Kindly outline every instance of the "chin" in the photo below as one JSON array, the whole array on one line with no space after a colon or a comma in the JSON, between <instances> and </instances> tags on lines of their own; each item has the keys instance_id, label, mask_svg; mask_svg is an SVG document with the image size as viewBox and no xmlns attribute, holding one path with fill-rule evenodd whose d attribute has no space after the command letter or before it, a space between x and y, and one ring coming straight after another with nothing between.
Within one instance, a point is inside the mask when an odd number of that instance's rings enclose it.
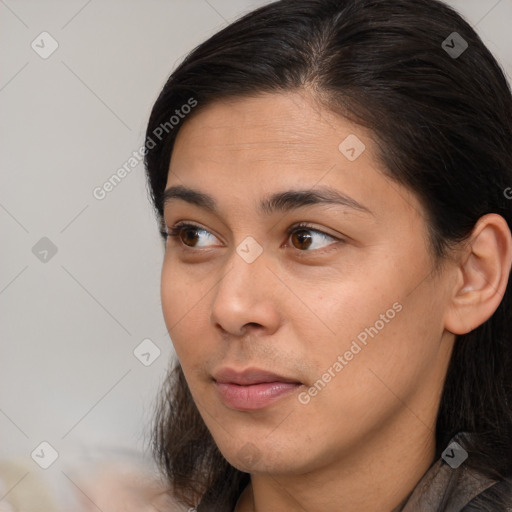
<instances>
[{"instance_id":1,"label":"chin","mask_svg":"<svg viewBox=\"0 0 512 512\"><path fill-rule=\"evenodd\" d=\"M301 459L306 452L311 455L310 449L305 450L304 445L300 446L276 444L258 442L257 440L250 441L250 436L246 442L237 443L237 448L234 449L234 445L232 441L226 446L218 446L221 452L228 462L238 470L249 473L261 473L278 475L291 474L299 474L308 471L311 462Z\"/></svg>"}]
</instances>

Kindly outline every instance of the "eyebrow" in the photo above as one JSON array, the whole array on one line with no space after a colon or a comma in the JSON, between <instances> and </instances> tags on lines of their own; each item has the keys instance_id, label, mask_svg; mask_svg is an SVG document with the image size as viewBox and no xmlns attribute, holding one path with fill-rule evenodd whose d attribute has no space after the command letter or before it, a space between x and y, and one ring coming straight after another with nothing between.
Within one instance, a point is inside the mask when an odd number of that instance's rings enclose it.
<instances>
[{"instance_id":1,"label":"eyebrow","mask_svg":"<svg viewBox=\"0 0 512 512\"><path fill-rule=\"evenodd\" d=\"M260 212L270 215L275 212L280 212L284 213L292 210L311 205L340 205L344 207L369 214L374 215L372 211L368 208L349 196L326 186L320 186L313 189L297 190L289 190L272 194L262 200L259 206ZM203 192L180 185L176 185L168 188L164 192L162 200L163 208L170 203L178 199L197 206L210 212L216 214L218 213L218 205L213 197Z\"/></svg>"}]
</instances>

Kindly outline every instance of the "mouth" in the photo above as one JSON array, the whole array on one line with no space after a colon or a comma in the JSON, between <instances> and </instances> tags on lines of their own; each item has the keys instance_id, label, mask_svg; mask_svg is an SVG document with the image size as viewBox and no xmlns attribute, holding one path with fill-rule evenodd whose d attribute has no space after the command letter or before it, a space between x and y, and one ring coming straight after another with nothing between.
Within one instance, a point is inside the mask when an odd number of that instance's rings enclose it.
<instances>
[{"instance_id":1,"label":"mouth","mask_svg":"<svg viewBox=\"0 0 512 512\"><path fill-rule=\"evenodd\" d=\"M283 398L290 395L304 384L296 379L258 369L252 368L241 371L237 371L231 368L224 368L213 374L213 380L220 399L226 406L232 409L245 411L249 411L262 409Z\"/></svg>"}]
</instances>

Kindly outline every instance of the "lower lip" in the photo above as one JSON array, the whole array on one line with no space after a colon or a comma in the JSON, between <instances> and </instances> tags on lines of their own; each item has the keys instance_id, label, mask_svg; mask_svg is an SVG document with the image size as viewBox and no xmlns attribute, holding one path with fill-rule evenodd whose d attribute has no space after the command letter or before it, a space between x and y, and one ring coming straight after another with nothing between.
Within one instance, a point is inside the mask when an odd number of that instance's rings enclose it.
<instances>
[{"instance_id":1,"label":"lower lip","mask_svg":"<svg viewBox=\"0 0 512 512\"><path fill-rule=\"evenodd\" d=\"M296 383L274 382L269 382L250 385L240 385L229 383L220 383L216 382L215 384L221 399L228 407L239 410L256 410L261 409L282 398L294 392L302 384Z\"/></svg>"}]
</instances>

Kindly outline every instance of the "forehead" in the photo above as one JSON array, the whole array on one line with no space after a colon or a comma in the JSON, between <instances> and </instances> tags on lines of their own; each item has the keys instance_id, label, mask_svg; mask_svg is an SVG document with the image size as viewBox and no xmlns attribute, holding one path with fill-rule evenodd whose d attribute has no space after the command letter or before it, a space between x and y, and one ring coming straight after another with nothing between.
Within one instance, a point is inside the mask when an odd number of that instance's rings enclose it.
<instances>
[{"instance_id":1,"label":"forehead","mask_svg":"<svg viewBox=\"0 0 512 512\"><path fill-rule=\"evenodd\" d=\"M194 113L184 124L177 135L170 164L167 186L182 185L201 189L233 205L253 198L254 205L271 191L328 186L352 197L359 202L370 205L372 210L383 215L391 211L401 214L420 213L421 209L415 196L383 173L384 168L377 158L374 140L370 131L321 106L306 93L285 93L219 100Z\"/></svg>"},{"instance_id":2,"label":"forehead","mask_svg":"<svg viewBox=\"0 0 512 512\"><path fill-rule=\"evenodd\" d=\"M197 148L208 147L210 151L219 151L235 154L240 153L253 155L258 152L261 158L278 153L283 157L325 155L326 150L336 156L337 144L333 147L333 142L356 130L362 131L362 128L352 124L317 104L311 96L297 92L298 93L264 94L253 97L232 98L215 102L196 112L194 116L184 124L177 136L175 149L186 151L193 145ZM184 141L188 147L182 148Z\"/></svg>"},{"instance_id":3,"label":"forehead","mask_svg":"<svg viewBox=\"0 0 512 512\"><path fill-rule=\"evenodd\" d=\"M274 183L287 177L295 180L309 182L312 178L319 182L324 174L335 166L338 171L360 175L360 165L345 158L339 149L339 145L349 136L358 133L360 139L364 139L367 148L358 160L368 163L370 158L371 137L359 127L325 109L321 109L311 98L303 93L288 93L284 94L263 94L256 97L235 98L217 101L196 112L181 128L176 139L169 169L175 173L208 180L211 175L216 181L224 179L237 182L241 180L246 182L258 176L272 179ZM335 173L329 172L329 179Z\"/></svg>"}]
</instances>

